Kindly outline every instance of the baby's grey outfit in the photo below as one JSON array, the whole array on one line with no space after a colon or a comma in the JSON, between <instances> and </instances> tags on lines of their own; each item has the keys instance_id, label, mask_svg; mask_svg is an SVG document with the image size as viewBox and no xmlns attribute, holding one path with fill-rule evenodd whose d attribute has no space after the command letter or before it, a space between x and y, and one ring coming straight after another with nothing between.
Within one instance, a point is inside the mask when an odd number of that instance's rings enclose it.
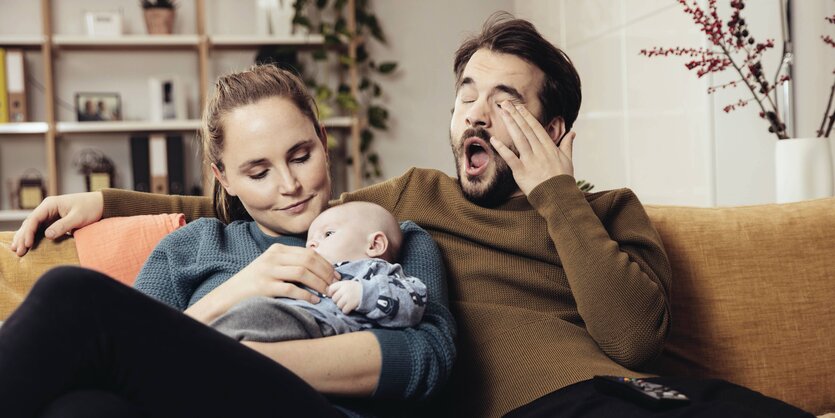
<instances>
[{"instance_id":1,"label":"baby's grey outfit","mask_svg":"<svg viewBox=\"0 0 835 418\"><path fill-rule=\"evenodd\" d=\"M417 325L421 320L427 301L426 287L419 279L405 275L400 264L392 264L380 259L364 259L335 265L341 276L341 280L352 280L362 283L362 298L358 307L346 316L331 299L312 290L307 289L321 298L318 304L288 298L254 297L239 303L209 325L237 340L268 342L315 338L372 328L402 328Z\"/></svg>"}]
</instances>

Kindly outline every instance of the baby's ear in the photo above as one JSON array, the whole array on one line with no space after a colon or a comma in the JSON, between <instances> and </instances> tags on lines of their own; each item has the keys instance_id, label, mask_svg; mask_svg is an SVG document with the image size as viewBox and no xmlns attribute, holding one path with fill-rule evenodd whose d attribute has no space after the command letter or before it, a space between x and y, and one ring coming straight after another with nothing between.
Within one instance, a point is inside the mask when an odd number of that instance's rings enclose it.
<instances>
[{"instance_id":1,"label":"baby's ear","mask_svg":"<svg viewBox=\"0 0 835 418\"><path fill-rule=\"evenodd\" d=\"M387 236L381 231L377 231L372 233L368 237L368 244L366 250L366 255L371 258L381 258L387 251L389 244Z\"/></svg>"}]
</instances>

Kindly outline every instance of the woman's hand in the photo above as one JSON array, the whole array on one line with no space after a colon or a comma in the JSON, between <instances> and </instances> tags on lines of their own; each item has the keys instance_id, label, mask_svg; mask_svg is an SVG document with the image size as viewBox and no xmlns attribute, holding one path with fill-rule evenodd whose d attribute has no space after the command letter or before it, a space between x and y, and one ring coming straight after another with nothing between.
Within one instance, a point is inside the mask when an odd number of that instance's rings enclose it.
<instances>
[{"instance_id":1,"label":"woman's hand","mask_svg":"<svg viewBox=\"0 0 835 418\"><path fill-rule=\"evenodd\" d=\"M36 232L42 224L52 222L45 232L46 238L53 239L60 237L67 233L95 222L101 219L104 205L102 192L87 192L47 197L29 214L15 234L10 247L18 256L23 256L34 245Z\"/></svg>"},{"instance_id":2,"label":"woman's hand","mask_svg":"<svg viewBox=\"0 0 835 418\"><path fill-rule=\"evenodd\" d=\"M325 295L329 285L339 280L339 276L330 263L312 249L278 244L273 244L246 267L187 309L185 313L207 324L226 312L237 303L254 296L285 297L301 300L306 300L314 304L319 302L319 297L296 285L303 285Z\"/></svg>"}]
</instances>

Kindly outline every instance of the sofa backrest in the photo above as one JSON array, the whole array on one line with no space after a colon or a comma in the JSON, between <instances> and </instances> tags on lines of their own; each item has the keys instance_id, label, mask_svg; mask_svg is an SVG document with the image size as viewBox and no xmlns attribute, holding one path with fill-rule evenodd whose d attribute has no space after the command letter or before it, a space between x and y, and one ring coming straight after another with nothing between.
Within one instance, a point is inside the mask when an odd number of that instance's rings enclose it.
<instances>
[{"instance_id":1,"label":"sofa backrest","mask_svg":"<svg viewBox=\"0 0 835 418\"><path fill-rule=\"evenodd\" d=\"M661 237L671 263L673 274L671 297L672 326L663 353L654 366L654 371L661 374L722 378L751 388L816 413L835 411L835 248L835 197L799 203L725 208L705 208L648 206L647 211Z\"/></svg>"}]
</instances>

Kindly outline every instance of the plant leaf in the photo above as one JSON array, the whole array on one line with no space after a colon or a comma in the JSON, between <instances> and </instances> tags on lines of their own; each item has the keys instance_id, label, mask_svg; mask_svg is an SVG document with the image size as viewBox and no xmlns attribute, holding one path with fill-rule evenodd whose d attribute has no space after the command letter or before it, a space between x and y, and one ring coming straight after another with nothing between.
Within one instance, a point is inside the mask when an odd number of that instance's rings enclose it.
<instances>
[{"instance_id":1,"label":"plant leaf","mask_svg":"<svg viewBox=\"0 0 835 418\"><path fill-rule=\"evenodd\" d=\"M388 74L394 71L397 67L397 63L395 62L386 62L379 64L379 65L377 69L381 74Z\"/></svg>"}]
</instances>

